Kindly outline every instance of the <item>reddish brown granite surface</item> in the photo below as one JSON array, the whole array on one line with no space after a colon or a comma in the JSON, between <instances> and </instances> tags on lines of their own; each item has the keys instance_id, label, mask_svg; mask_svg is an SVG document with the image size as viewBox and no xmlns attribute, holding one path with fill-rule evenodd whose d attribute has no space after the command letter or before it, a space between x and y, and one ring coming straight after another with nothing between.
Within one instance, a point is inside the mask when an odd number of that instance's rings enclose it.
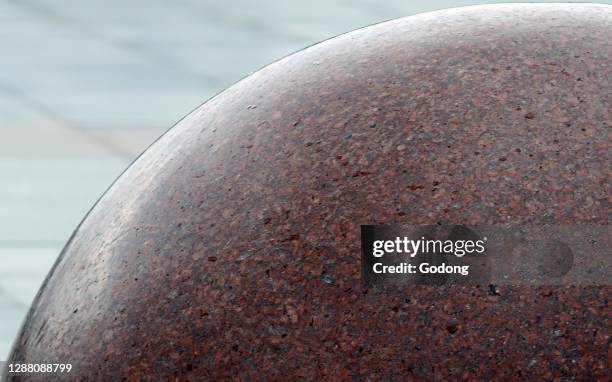
<instances>
[{"instance_id":1,"label":"reddish brown granite surface","mask_svg":"<svg viewBox=\"0 0 612 382\"><path fill-rule=\"evenodd\" d=\"M414 16L359 30L319 44L266 67L214 98L179 123L148 150L111 187L74 234L35 301L9 361L73 363L73 379L97 380L124 379L329 380L359 379L610 380L610 287L417 287L373 293L360 285L360 223L454 224L608 224L610 216L612 29L612 7L603 5L500 5L463 8Z\"/></svg>"}]
</instances>

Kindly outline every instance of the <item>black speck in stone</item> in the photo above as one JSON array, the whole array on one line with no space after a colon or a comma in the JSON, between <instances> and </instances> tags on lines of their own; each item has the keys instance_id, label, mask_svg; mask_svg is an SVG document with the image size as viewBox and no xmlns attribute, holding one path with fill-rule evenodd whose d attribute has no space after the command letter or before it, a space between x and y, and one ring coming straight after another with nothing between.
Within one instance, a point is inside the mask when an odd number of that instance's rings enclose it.
<instances>
[{"instance_id":1,"label":"black speck in stone","mask_svg":"<svg viewBox=\"0 0 612 382\"><path fill-rule=\"evenodd\" d=\"M497 296L501 295L498 290L496 285L494 284L489 284L488 289L488 294L493 296Z\"/></svg>"}]
</instances>

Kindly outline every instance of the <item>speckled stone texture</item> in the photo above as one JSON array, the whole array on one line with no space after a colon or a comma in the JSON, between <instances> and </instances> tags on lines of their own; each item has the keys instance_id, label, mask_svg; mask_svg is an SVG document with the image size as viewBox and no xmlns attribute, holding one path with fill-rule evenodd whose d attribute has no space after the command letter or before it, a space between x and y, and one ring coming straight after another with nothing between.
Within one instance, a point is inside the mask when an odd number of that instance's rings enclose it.
<instances>
[{"instance_id":1,"label":"speckled stone texture","mask_svg":"<svg viewBox=\"0 0 612 382\"><path fill-rule=\"evenodd\" d=\"M608 224L610 217L612 47L612 7L603 5L500 5L462 8L418 15L362 29L316 45L264 68L204 104L156 142L113 184L76 231L35 300L9 361L73 363L72 379L99 380L292 380L302 378L317 380L457 380L611 380L609 286L566 287L424 286L373 292L361 286L359 224L403 223L408 224Z\"/></svg>"}]
</instances>

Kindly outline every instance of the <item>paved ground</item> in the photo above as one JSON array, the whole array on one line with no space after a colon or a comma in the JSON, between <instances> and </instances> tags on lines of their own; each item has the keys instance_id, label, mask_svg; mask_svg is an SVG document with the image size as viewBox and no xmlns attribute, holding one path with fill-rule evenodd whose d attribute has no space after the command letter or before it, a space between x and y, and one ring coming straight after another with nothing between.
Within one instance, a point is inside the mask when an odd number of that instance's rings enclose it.
<instances>
[{"instance_id":1,"label":"paved ground","mask_svg":"<svg viewBox=\"0 0 612 382\"><path fill-rule=\"evenodd\" d=\"M351 29L389 19L428 10L478 3L474 1L438 1L418 2L375 0L260 0L256 2L249 0L179 0L171 2L159 0L106 1L54 0L0 0L0 218L0 360L5 359L12 341L33 297L64 243L87 211L118 174L150 143L177 120L208 98L263 65L313 43Z\"/></svg>"}]
</instances>

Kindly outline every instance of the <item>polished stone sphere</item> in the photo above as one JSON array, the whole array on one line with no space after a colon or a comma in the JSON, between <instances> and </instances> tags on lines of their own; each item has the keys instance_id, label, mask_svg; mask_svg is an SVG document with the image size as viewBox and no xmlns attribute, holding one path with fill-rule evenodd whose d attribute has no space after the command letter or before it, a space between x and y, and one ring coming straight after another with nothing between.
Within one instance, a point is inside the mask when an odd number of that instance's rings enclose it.
<instances>
[{"instance_id":1,"label":"polished stone sphere","mask_svg":"<svg viewBox=\"0 0 612 382\"><path fill-rule=\"evenodd\" d=\"M610 286L419 286L375 292L362 284L360 266L360 224L609 224L610 208L612 49L612 7L604 5L554 4L510 4L452 9L412 16L354 31L311 47L265 67L202 105L159 139L122 174L84 219L66 246L34 302L8 361L13 362L62 362L74 365L70 378L92 380L130 379L287 380L401 379L436 380L476 379L491 380L610 379Z\"/></svg>"}]
</instances>

